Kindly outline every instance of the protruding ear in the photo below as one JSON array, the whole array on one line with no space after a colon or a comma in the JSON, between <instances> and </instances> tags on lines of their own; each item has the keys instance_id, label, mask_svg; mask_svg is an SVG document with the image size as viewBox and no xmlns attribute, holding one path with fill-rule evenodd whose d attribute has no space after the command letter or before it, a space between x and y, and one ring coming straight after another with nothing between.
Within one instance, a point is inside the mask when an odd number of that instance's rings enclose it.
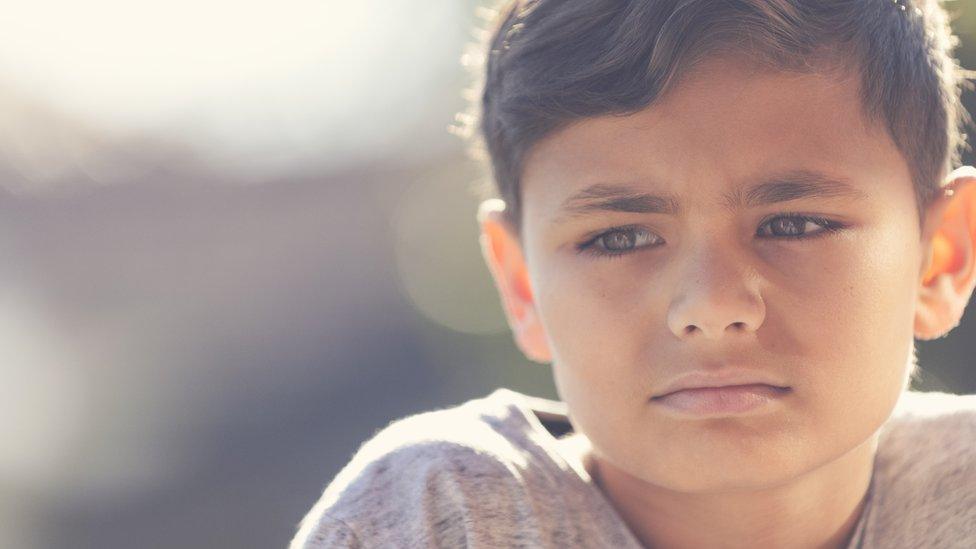
<instances>
[{"instance_id":1,"label":"protruding ear","mask_svg":"<svg viewBox=\"0 0 976 549\"><path fill-rule=\"evenodd\" d=\"M504 215L505 203L497 198L483 201L479 208L478 219L481 228L480 241L483 256L494 279L510 327L517 345L526 357L533 361L543 363L551 362L551 354L546 335L539 317L519 236Z\"/></svg>"},{"instance_id":2,"label":"protruding ear","mask_svg":"<svg viewBox=\"0 0 976 549\"><path fill-rule=\"evenodd\" d=\"M976 168L965 166L954 171L948 176L942 195L927 206L922 235L927 261L923 261L914 326L915 338L926 340L938 338L948 334L960 321L976 284L976 206Z\"/></svg>"}]
</instances>

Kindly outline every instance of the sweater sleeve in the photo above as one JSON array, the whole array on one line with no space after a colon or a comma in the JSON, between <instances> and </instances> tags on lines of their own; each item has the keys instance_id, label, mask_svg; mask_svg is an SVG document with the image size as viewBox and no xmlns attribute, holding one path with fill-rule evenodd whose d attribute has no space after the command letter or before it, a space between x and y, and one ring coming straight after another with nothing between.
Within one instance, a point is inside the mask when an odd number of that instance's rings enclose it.
<instances>
[{"instance_id":1,"label":"sweater sleeve","mask_svg":"<svg viewBox=\"0 0 976 549\"><path fill-rule=\"evenodd\" d=\"M555 452L538 444L545 436L542 425L534 426L508 393L497 392L488 398L473 400L458 407L422 413L393 422L364 444L325 489L303 521L291 549L338 547L398 548L403 547L559 547L634 547L636 542L593 486L587 485L572 467L554 459Z\"/></svg>"},{"instance_id":2,"label":"sweater sleeve","mask_svg":"<svg viewBox=\"0 0 976 549\"><path fill-rule=\"evenodd\" d=\"M344 522L327 515L322 515L314 521L305 521L289 545L289 549L360 549L362 546L354 530Z\"/></svg>"},{"instance_id":3,"label":"sweater sleeve","mask_svg":"<svg viewBox=\"0 0 976 549\"><path fill-rule=\"evenodd\" d=\"M865 547L911 547L968 548L976 546L976 460L976 395L955 395L943 393L906 393L895 415L885 427L875 466L875 507L865 528Z\"/></svg>"}]
</instances>

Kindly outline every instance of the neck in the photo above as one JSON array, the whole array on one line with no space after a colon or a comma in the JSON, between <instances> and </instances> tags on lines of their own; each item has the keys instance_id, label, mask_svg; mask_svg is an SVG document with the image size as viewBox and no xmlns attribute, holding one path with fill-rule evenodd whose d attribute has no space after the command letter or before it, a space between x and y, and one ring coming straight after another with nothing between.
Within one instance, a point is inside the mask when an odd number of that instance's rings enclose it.
<instances>
[{"instance_id":1,"label":"neck","mask_svg":"<svg viewBox=\"0 0 976 549\"><path fill-rule=\"evenodd\" d=\"M666 489L629 475L591 453L586 454L586 465L597 484L634 534L647 547L662 548L705 547L790 547L845 548L851 539L863 510L872 472L878 438L877 434L839 458L784 484L756 489L710 493L684 493Z\"/></svg>"}]
</instances>

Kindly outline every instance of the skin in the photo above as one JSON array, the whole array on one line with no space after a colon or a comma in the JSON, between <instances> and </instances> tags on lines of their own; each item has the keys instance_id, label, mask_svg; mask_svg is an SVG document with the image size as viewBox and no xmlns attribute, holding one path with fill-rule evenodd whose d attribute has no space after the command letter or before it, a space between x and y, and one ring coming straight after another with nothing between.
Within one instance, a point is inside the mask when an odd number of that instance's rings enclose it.
<instances>
[{"instance_id":1,"label":"skin","mask_svg":"<svg viewBox=\"0 0 976 549\"><path fill-rule=\"evenodd\" d=\"M637 114L583 119L546 137L529 152L522 176L523 217L521 234L505 221L501 201L487 201L479 211L483 250L518 346L530 360L551 364L559 395L567 404L577 434L573 444L600 487L642 544L655 547L844 547L857 522L869 483L878 433L908 383L916 338L939 338L957 325L975 284L973 251L976 240L976 169L964 167L945 177L946 194L928 204L920 221L907 163L882 126L865 119L859 97L856 77L766 72L738 58L711 59L689 71L668 95ZM684 371L745 367L769 373L791 388L784 397L749 414L701 418L679 417L649 400ZM744 194L753 184L792 170L815 170L845 181L860 197L815 197L757 206L731 205L726 197ZM595 183L626 185L635 193L671 194L681 207L677 214L596 210L569 216L561 209L568 198ZM818 222L773 219L786 213L828 219L838 230L826 232ZM591 253L615 242L622 245L618 256ZM804 238L783 238L791 230Z\"/></svg>"}]
</instances>

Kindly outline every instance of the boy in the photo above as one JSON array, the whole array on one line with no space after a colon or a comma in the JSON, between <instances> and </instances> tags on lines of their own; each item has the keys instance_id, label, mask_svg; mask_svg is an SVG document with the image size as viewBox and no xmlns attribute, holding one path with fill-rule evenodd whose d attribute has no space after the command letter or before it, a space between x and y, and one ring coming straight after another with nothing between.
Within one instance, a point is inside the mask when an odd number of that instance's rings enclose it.
<instances>
[{"instance_id":1,"label":"boy","mask_svg":"<svg viewBox=\"0 0 976 549\"><path fill-rule=\"evenodd\" d=\"M479 212L483 250L519 348L532 360L552 364L562 410L505 389L457 407L396 421L361 448L305 519L291 547L976 547L976 397L906 391L915 367L914 340L942 337L958 323L976 282L976 169L949 170L960 145L959 75L944 11L934 0L646 0L522 0L504 9L488 50L480 118L500 199L486 201Z\"/></svg>"}]
</instances>

